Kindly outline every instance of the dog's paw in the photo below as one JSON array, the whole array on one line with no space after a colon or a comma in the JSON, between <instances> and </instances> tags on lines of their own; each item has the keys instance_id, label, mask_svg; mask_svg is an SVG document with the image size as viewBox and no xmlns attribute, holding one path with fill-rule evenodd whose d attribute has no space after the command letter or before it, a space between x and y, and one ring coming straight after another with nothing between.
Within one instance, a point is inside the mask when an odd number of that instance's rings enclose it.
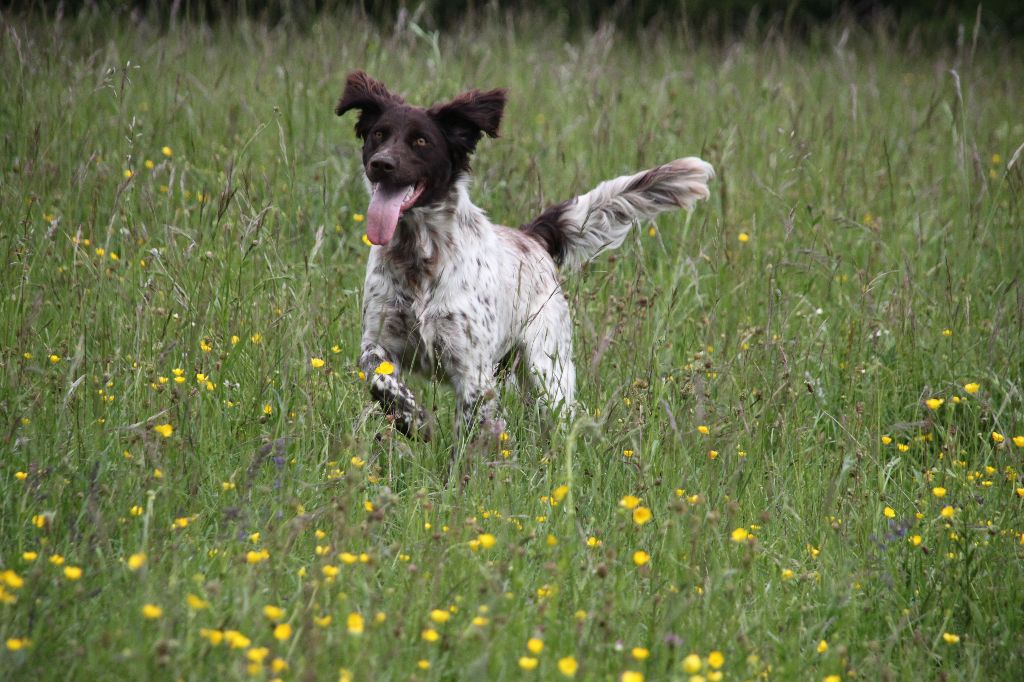
<instances>
[{"instance_id":1,"label":"dog's paw","mask_svg":"<svg viewBox=\"0 0 1024 682\"><path fill-rule=\"evenodd\" d=\"M429 442L433 438L435 420L431 412L419 406L411 390L401 382L389 375L375 375L370 382L370 394L382 407L385 413L393 422L397 430L407 437L414 437Z\"/></svg>"}]
</instances>

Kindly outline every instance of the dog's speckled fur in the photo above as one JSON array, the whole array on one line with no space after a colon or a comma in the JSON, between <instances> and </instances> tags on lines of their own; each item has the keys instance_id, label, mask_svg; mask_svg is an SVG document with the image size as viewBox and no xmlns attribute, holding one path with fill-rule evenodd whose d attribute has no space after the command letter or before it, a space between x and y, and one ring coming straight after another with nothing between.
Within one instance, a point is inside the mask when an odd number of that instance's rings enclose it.
<instances>
[{"instance_id":1,"label":"dog's speckled fur","mask_svg":"<svg viewBox=\"0 0 1024 682\"><path fill-rule=\"evenodd\" d=\"M403 433L430 439L434 420L400 379L401 369L416 369L448 378L456 392L458 431L480 424L485 432L496 435L505 428L498 411L495 371L503 358L517 352L532 384L549 406L571 412L576 394L569 309L558 279L557 264L569 270L622 243L634 223L667 210L685 208L708 196L707 182L714 176L711 166L698 158L684 158L643 172L606 181L588 193L555 206L518 230L493 224L468 196L468 158L484 133L495 137L506 97L503 91L467 92L449 103L425 110L412 107L360 71L350 75L336 113L360 109L357 133L364 141L363 159L369 183L391 183L422 188L420 199L402 213L390 241L371 248L365 281L360 369L368 376L371 394ZM375 369L386 360L396 367L393 374L375 374Z\"/></svg>"}]
</instances>

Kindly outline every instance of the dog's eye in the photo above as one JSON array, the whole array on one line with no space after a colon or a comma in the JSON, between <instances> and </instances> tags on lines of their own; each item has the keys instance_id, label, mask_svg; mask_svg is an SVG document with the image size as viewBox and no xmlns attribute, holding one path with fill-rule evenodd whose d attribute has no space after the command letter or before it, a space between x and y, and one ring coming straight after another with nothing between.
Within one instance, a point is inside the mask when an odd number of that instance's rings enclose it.
<instances>
[{"instance_id":1,"label":"dog's eye","mask_svg":"<svg viewBox=\"0 0 1024 682\"><path fill-rule=\"evenodd\" d=\"M417 147L425 147L428 145L428 141L423 137L421 136L414 139L413 145Z\"/></svg>"},{"instance_id":2,"label":"dog's eye","mask_svg":"<svg viewBox=\"0 0 1024 682\"><path fill-rule=\"evenodd\" d=\"M372 136L375 141L379 141L383 140L384 136L383 132L379 130L373 132Z\"/></svg>"}]
</instances>

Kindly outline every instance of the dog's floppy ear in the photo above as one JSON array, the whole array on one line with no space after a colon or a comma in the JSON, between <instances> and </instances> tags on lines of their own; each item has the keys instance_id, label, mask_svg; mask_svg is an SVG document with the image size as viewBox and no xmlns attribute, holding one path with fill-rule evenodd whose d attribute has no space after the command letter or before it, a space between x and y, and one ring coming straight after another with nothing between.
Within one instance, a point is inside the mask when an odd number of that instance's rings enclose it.
<instances>
[{"instance_id":1,"label":"dog's floppy ear","mask_svg":"<svg viewBox=\"0 0 1024 682\"><path fill-rule=\"evenodd\" d=\"M348 75L345 88L336 106L335 113L340 116L353 109L360 109L360 115L355 127L356 134L360 137L365 139L374 122L378 119L382 112L391 107L403 104L404 100L399 96L389 91L384 84L372 78L360 69Z\"/></svg>"},{"instance_id":2,"label":"dog's floppy ear","mask_svg":"<svg viewBox=\"0 0 1024 682\"><path fill-rule=\"evenodd\" d=\"M502 88L484 92L474 90L461 94L448 103L435 105L429 109L428 113L445 132L448 143L457 150L465 154L472 153L483 134L496 138L507 97L507 91Z\"/></svg>"}]
</instances>

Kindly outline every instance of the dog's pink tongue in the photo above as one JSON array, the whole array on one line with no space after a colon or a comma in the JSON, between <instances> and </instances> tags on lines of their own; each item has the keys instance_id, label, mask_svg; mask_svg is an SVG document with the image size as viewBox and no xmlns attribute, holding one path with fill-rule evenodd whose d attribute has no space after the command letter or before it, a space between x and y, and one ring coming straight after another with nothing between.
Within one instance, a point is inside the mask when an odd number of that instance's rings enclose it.
<instances>
[{"instance_id":1,"label":"dog's pink tongue","mask_svg":"<svg viewBox=\"0 0 1024 682\"><path fill-rule=\"evenodd\" d=\"M403 200L409 191L410 187L403 187L392 190L388 190L379 186L372 196L367 212L366 230L367 236L371 243L378 245L385 245L392 239L400 217Z\"/></svg>"}]
</instances>

